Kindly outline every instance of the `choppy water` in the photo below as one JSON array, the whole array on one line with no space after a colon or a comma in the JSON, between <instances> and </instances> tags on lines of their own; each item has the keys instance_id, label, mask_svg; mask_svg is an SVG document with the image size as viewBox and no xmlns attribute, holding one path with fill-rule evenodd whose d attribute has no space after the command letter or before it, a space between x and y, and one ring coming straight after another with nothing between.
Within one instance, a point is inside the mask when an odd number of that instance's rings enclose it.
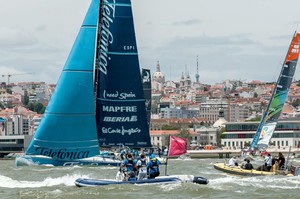
<instances>
[{"instance_id":1,"label":"choppy water","mask_svg":"<svg viewBox=\"0 0 300 199\"><path fill-rule=\"evenodd\" d=\"M113 185L98 187L79 188L74 185L74 180L80 177L93 178L114 178L116 173L117 168L109 167L85 167L81 166L67 167L48 167L42 166L20 167L16 167L13 160L0 160L0 199L15 198L29 199L36 198L80 199L101 198L114 199L125 198L123 199L152 198L192 199L201 198L220 198L241 199L239 198L251 199L270 198L275 199L279 198L300 199L300 176L292 177L275 176L269 177L242 177L229 175L214 169L212 164L225 160L211 159L193 159L191 160L170 160L168 167L168 174L191 174L197 176L207 177L210 181L208 185L201 185L189 183L184 184L162 185ZM161 166L161 173L164 173L164 166Z\"/></svg>"}]
</instances>

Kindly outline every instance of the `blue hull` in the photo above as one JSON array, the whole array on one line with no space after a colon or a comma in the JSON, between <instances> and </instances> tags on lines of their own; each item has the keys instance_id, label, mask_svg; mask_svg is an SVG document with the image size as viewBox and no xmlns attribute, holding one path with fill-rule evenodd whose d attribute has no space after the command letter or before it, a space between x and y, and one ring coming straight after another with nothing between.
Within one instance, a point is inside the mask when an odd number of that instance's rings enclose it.
<instances>
[{"instance_id":1,"label":"blue hull","mask_svg":"<svg viewBox=\"0 0 300 199\"><path fill-rule=\"evenodd\" d=\"M61 166L66 166L83 165L102 166L120 166L121 162L121 161L108 158L105 158L97 156L93 158L89 158L77 160L68 161L53 159L49 157L43 156L30 156L26 155L24 156L20 156L16 157L16 166L21 166L38 165L42 165Z\"/></svg>"},{"instance_id":2,"label":"blue hull","mask_svg":"<svg viewBox=\"0 0 300 199\"><path fill-rule=\"evenodd\" d=\"M180 177L172 176L164 176L162 177L158 177L154 179L135 180L125 181L110 180L102 179L90 179L80 178L75 181L75 185L79 187L91 187L98 186L122 184L166 184L179 183L188 182L200 184L208 184L209 181L205 178L201 177L193 177L193 178L189 180L185 179L181 179Z\"/></svg>"}]
</instances>

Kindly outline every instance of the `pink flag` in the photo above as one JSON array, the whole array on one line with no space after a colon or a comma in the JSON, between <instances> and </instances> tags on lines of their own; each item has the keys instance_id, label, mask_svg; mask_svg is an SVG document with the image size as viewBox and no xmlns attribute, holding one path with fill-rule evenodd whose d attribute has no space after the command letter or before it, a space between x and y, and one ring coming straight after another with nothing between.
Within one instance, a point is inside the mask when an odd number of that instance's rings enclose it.
<instances>
[{"instance_id":1,"label":"pink flag","mask_svg":"<svg viewBox=\"0 0 300 199\"><path fill-rule=\"evenodd\" d=\"M186 141L185 139L173 136L170 136L170 143L168 156L179 156L183 154L186 154L187 153L186 146Z\"/></svg>"}]
</instances>

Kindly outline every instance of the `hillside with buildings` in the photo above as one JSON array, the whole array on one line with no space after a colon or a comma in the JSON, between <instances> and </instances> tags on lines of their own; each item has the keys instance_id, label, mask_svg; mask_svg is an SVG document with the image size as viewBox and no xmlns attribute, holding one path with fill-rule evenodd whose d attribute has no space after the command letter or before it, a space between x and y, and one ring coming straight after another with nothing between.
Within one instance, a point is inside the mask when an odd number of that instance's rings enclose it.
<instances>
[{"instance_id":1,"label":"hillside with buildings","mask_svg":"<svg viewBox=\"0 0 300 199\"><path fill-rule=\"evenodd\" d=\"M225 80L219 83L212 85L201 83L201 79L198 73L194 74L195 79L186 71L182 72L181 79L172 81L166 81L164 75L161 71L161 67L158 61L156 68L152 75L152 102L150 127L151 133L151 141L154 146L161 147L168 144L169 135L176 135L187 138L189 145L194 148L200 148L206 145L211 145L216 147L237 148L242 148L247 145L252 139L264 110L265 110L274 89L274 82L263 82L256 80L249 82L241 80ZM24 151L27 145L38 126L41 120L43 111L47 105L55 86L44 82L23 82L6 84L4 82L0 84L0 151ZM297 132L292 132L292 135L278 131L274 133L275 139L273 145L278 147L291 145L295 147L300 143L300 132L296 131L300 128L299 116L300 118L300 96L299 81L294 81L291 86L288 97L281 115L281 120L278 129L285 131L289 129Z\"/></svg>"}]
</instances>

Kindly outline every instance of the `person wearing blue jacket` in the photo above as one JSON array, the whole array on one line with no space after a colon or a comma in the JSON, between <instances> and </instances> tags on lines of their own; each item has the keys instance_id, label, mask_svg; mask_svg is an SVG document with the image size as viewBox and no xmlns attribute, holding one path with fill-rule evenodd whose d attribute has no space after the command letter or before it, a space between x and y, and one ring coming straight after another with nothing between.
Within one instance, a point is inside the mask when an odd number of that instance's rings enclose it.
<instances>
[{"instance_id":1,"label":"person wearing blue jacket","mask_svg":"<svg viewBox=\"0 0 300 199\"><path fill-rule=\"evenodd\" d=\"M147 167L149 178L154 178L160 175L159 166L161 163L155 156L153 153L151 156L150 154L150 160L147 165Z\"/></svg>"},{"instance_id":2,"label":"person wearing blue jacket","mask_svg":"<svg viewBox=\"0 0 300 199\"><path fill-rule=\"evenodd\" d=\"M127 180L134 179L135 177L134 166L136 165L136 161L133 159L132 154L128 153L130 154L127 154L127 157L122 164L121 167L120 172L121 170L123 171L125 175Z\"/></svg>"}]
</instances>

